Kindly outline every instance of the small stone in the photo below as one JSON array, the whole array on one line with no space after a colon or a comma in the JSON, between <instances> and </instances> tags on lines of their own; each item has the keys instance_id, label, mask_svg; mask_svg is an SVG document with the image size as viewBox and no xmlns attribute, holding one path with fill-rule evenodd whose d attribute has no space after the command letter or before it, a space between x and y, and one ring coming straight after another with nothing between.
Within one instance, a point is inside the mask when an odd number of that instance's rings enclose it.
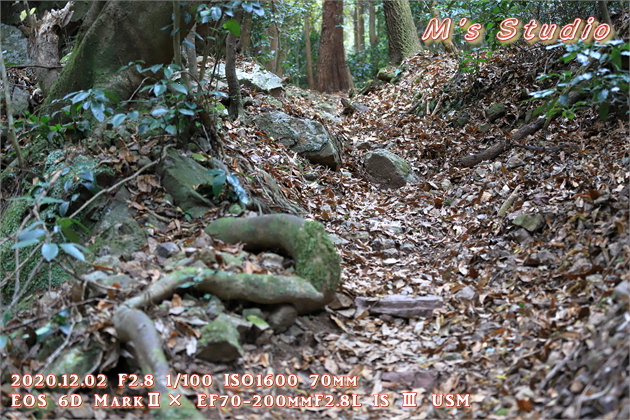
<instances>
[{"instance_id":1,"label":"small stone","mask_svg":"<svg viewBox=\"0 0 630 420\"><path fill-rule=\"evenodd\" d=\"M452 186L452 184L450 180L448 179L444 179L441 183L441 188L445 191L449 190Z\"/></svg>"},{"instance_id":2,"label":"small stone","mask_svg":"<svg viewBox=\"0 0 630 420\"><path fill-rule=\"evenodd\" d=\"M370 150L372 147L372 142L368 141L364 141L359 143L356 145L357 150Z\"/></svg>"},{"instance_id":3,"label":"small stone","mask_svg":"<svg viewBox=\"0 0 630 420\"><path fill-rule=\"evenodd\" d=\"M487 123L481 123L478 128L478 132L484 134L490 131L492 127L491 124Z\"/></svg>"},{"instance_id":4,"label":"small stone","mask_svg":"<svg viewBox=\"0 0 630 420\"><path fill-rule=\"evenodd\" d=\"M478 296L478 294L476 290L471 286L466 286L460 290L456 293L455 297L461 300L470 302L475 301L477 300Z\"/></svg>"},{"instance_id":5,"label":"small stone","mask_svg":"<svg viewBox=\"0 0 630 420\"><path fill-rule=\"evenodd\" d=\"M311 182L316 181L318 178L318 174L314 172L308 172L304 174L303 175L304 179Z\"/></svg>"},{"instance_id":6,"label":"small stone","mask_svg":"<svg viewBox=\"0 0 630 420\"><path fill-rule=\"evenodd\" d=\"M617 301L625 301L627 302L630 297L630 283L627 281L623 281L616 286L613 292L613 298Z\"/></svg>"},{"instance_id":7,"label":"small stone","mask_svg":"<svg viewBox=\"0 0 630 420\"><path fill-rule=\"evenodd\" d=\"M519 226L524 228L530 232L535 232L542 228L545 224L545 220L543 216L539 214L534 214L532 215L528 214L524 214L516 217L512 222L514 225Z\"/></svg>"},{"instance_id":8,"label":"small stone","mask_svg":"<svg viewBox=\"0 0 630 420\"><path fill-rule=\"evenodd\" d=\"M518 243L522 245L526 242L531 239L531 236L527 230L523 229L518 229L517 231L513 233L513 239Z\"/></svg>"},{"instance_id":9,"label":"small stone","mask_svg":"<svg viewBox=\"0 0 630 420\"><path fill-rule=\"evenodd\" d=\"M197 255L197 259L203 262L206 266L211 267L217 262L216 254L215 253L214 249L210 248L202 248Z\"/></svg>"},{"instance_id":10,"label":"small stone","mask_svg":"<svg viewBox=\"0 0 630 420\"><path fill-rule=\"evenodd\" d=\"M525 165L525 162L522 160L517 156L511 156L506 163L506 167L508 170L512 170Z\"/></svg>"},{"instance_id":11,"label":"small stone","mask_svg":"<svg viewBox=\"0 0 630 420\"><path fill-rule=\"evenodd\" d=\"M281 333L287 330L294 323L297 318L297 311L293 305L282 305L276 309L273 313L271 313L267 321L275 333Z\"/></svg>"},{"instance_id":12,"label":"small stone","mask_svg":"<svg viewBox=\"0 0 630 420\"><path fill-rule=\"evenodd\" d=\"M372 248L375 250L381 250L391 248L395 248L396 244L394 240L387 238L376 238L372 243Z\"/></svg>"},{"instance_id":13,"label":"small stone","mask_svg":"<svg viewBox=\"0 0 630 420\"><path fill-rule=\"evenodd\" d=\"M400 250L406 253L410 253L415 251L415 247L416 248L414 244L410 242L406 242L402 244Z\"/></svg>"},{"instance_id":14,"label":"small stone","mask_svg":"<svg viewBox=\"0 0 630 420\"><path fill-rule=\"evenodd\" d=\"M179 248L175 243L171 242L164 242L166 243L161 243L157 246L156 250L156 254L160 257L164 258L168 258L179 252Z\"/></svg>"}]
</instances>

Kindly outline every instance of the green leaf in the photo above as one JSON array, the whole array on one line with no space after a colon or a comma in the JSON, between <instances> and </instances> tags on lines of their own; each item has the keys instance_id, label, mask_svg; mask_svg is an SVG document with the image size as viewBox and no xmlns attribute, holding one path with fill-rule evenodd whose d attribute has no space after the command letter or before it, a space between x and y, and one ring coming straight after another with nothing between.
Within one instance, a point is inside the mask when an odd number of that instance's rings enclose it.
<instances>
[{"instance_id":1,"label":"green leaf","mask_svg":"<svg viewBox=\"0 0 630 420\"><path fill-rule=\"evenodd\" d=\"M59 245L63 251L70 255L71 256L81 261L85 261L85 257L75 244L71 243L65 243Z\"/></svg>"},{"instance_id":2,"label":"green leaf","mask_svg":"<svg viewBox=\"0 0 630 420\"><path fill-rule=\"evenodd\" d=\"M38 240L40 237L46 234L46 230L42 229L37 229L33 230L27 231L26 230L21 232L17 235L18 243L24 241L26 241L36 239Z\"/></svg>"},{"instance_id":3,"label":"green leaf","mask_svg":"<svg viewBox=\"0 0 630 420\"><path fill-rule=\"evenodd\" d=\"M36 333L38 342L42 341L53 333L54 331L50 324L48 324L43 327L38 328L35 333Z\"/></svg>"},{"instance_id":4,"label":"green leaf","mask_svg":"<svg viewBox=\"0 0 630 420\"><path fill-rule=\"evenodd\" d=\"M185 95L188 94L186 87L178 83L171 83L170 86L176 91L181 93Z\"/></svg>"},{"instance_id":5,"label":"green leaf","mask_svg":"<svg viewBox=\"0 0 630 420\"><path fill-rule=\"evenodd\" d=\"M168 113L169 111L167 108L163 107L158 107L151 111L151 115L155 117L159 117L164 115Z\"/></svg>"},{"instance_id":6,"label":"green leaf","mask_svg":"<svg viewBox=\"0 0 630 420\"><path fill-rule=\"evenodd\" d=\"M88 91L80 91L72 98L71 103L74 104L78 103L83 101L90 96L90 92Z\"/></svg>"},{"instance_id":7,"label":"green leaf","mask_svg":"<svg viewBox=\"0 0 630 420\"><path fill-rule=\"evenodd\" d=\"M168 134L175 135L177 134L177 130L176 126L175 126L171 124L171 125L166 126L164 129Z\"/></svg>"},{"instance_id":8,"label":"green leaf","mask_svg":"<svg viewBox=\"0 0 630 420\"><path fill-rule=\"evenodd\" d=\"M62 200L50 197L45 197L39 202L42 204L53 204L51 203L59 204L64 202L64 200Z\"/></svg>"},{"instance_id":9,"label":"green leaf","mask_svg":"<svg viewBox=\"0 0 630 420\"><path fill-rule=\"evenodd\" d=\"M247 193L245 189L241 186L239 181L235 174L231 174L231 175L227 177L227 181L231 184L239 200L243 205L247 205L249 201Z\"/></svg>"},{"instance_id":10,"label":"green leaf","mask_svg":"<svg viewBox=\"0 0 630 420\"><path fill-rule=\"evenodd\" d=\"M154 94L156 97L162 95L165 91L166 93L167 88L165 85L161 84L156 84L153 89Z\"/></svg>"},{"instance_id":11,"label":"green leaf","mask_svg":"<svg viewBox=\"0 0 630 420\"><path fill-rule=\"evenodd\" d=\"M17 243L13 245L10 249L15 249L22 248L34 245L38 243L39 241L39 239L32 239L30 240L22 241Z\"/></svg>"},{"instance_id":12,"label":"green leaf","mask_svg":"<svg viewBox=\"0 0 630 420\"><path fill-rule=\"evenodd\" d=\"M118 127L121 124L127 119L127 114L122 113L115 115L112 119L112 124L114 128Z\"/></svg>"},{"instance_id":13,"label":"green leaf","mask_svg":"<svg viewBox=\"0 0 630 420\"><path fill-rule=\"evenodd\" d=\"M94 182L95 180L93 171L89 169L85 169L77 176L82 179L90 182Z\"/></svg>"},{"instance_id":14,"label":"green leaf","mask_svg":"<svg viewBox=\"0 0 630 420\"><path fill-rule=\"evenodd\" d=\"M208 160L206 157L198 153L194 153L190 156L195 160L200 162L204 162Z\"/></svg>"},{"instance_id":15,"label":"green leaf","mask_svg":"<svg viewBox=\"0 0 630 420\"><path fill-rule=\"evenodd\" d=\"M52 260L57 256L59 251L59 247L56 244L46 243L42 245L42 255L46 260L50 262Z\"/></svg>"},{"instance_id":16,"label":"green leaf","mask_svg":"<svg viewBox=\"0 0 630 420\"><path fill-rule=\"evenodd\" d=\"M150 67L149 68L153 73L157 73L163 66L163 64L156 64Z\"/></svg>"},{"instance_id":17,"label":"green leaf","mask_svg":"<svg viewBox=\"0 0 630 420\"><path fill-rule=\"evenodd\" d=\"M232 35L236 36L240 36L240 27L239 22L233 19L230 19L223 24L223 27L229 31Z\"/></svg>"},{"instance_id":18,"label":"green leaf","mask_svg":"<svg viewBox=\"0 0 630 420\"><path fill-rule=\"evenodd\" d=\"M212 20L218 21L221 18L222 14L222 10L218 7L217 6L213 6L210 10Z\"/></svg>"},{"instance_id":19,"label":"green leaf","mask_svg":"<svg viewBox=\"0 0 630 420\"><path fill-rule=\"evenodd\" d=\"M186 108L179 108L178 110L181 114L189 116L193 116L195 115L194 111L191 110Z\"/></svg>"},{"instance_id":20,"label":"green leaf","mask_svg":"<svg viewBox=\"0 0 630 420\"><path fill-rule=\"evenodd\" d=\"M4 335L0 335L0 350L3 350L6 346L8 342L8 337Z\"/></svg>"},{"instance_id":21,"label":"green leaf","mask_svg":"<svg viewBox=\"0 0 630 420\"><path fill-rule=\"evenodd\" d=\"M226 177L225 172L214 177L213 184L213 196L218 197L221 193L225 185L226 181Z\"/></svg>"}]
</instances>

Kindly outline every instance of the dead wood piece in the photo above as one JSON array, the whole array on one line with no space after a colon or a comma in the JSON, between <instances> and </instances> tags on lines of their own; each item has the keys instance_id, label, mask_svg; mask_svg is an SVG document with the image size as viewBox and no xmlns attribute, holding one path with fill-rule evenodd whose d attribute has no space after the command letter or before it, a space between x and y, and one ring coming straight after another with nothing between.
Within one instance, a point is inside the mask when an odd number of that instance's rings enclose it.
<instances>
[{"instance_id":1,"label":"dead wood piece","mask_svg":"<svg viewBox=\"0 0 630 420\"><path fill-rule=\"evenodd\" d=\"M347 115L351 115L355 113L355 112L359 112L360 113L369 111L371 109L366 106L360 103L356 102L352 103L346 99L342 97L341 102L344 108L342 112L342 114Z\"/></svg>"},{"instance_id":2,"label":"dead wood piece","mask_svg":"<svg viewBox=\"0 0 630 420\"><path fill-rule=\"evenodd\" d=\"M357 297L355 301L358 313L362 313L368 309L370 313L385 314L404 318L419 317L427 317L433 315L433 310L443 306L441 298L434 296L420 296L416 297L403 295L391 295L376 299Z\"/></svg>"},{"instance_id":3,"label":"dead wood piece","mask_svg":"<svg viewBox=\"0 0 630 420\"><path fill-rule=\"evenodd\" d=\"M42 19L35 22L35 24L29 40L31 47L31 57L37 66L35 72L36 79L40 85L44 94L47 94L59 75L60 71L60 66L59 47L59 39L58 32L69 23L73 13L73 2L68 2L63 9L59 10L46 11Z\"/></svg>"}]
</instances>

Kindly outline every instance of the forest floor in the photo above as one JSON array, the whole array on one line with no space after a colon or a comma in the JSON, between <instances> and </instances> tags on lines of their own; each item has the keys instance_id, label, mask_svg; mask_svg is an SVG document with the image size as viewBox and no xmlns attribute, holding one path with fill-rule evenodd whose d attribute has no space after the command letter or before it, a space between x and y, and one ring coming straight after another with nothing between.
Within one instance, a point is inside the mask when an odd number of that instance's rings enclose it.
<instances>
[{"instance_id":1,"label":"forest floor","mask_svg":"<svg viewBox=\"0 0 630 420\"><path fill-rule=\"evenodd\" d=\"M206 304L194 296L175 297L167 306L186 306L187 311L166 312L157 308L150 315L160 320L174 372L208 374L219 377L225 373L296 374L302 379L299 388L223 388L218 381L211 388L190 389L190 393L219 393L251 398L253 394L306 396L320 393L357 399L361 407L282 408L228 407L204 409L209 417L231 419L281 418L286 419L578 418L629 419L628 286L630 281L629 180L628 122L611 116L604 122L590 109L581 110L572 121L561 116L523 142L542 147L570 145L554 152L513 148L495 159L464 169L458 161L499 141L522 124L521 117L540 103L523 103L524 91L541 90L534 77L555 59L540 47L511 47L495 53L474 73L459 75L456 84L457 61L428 51L408 60L397 83L378 86L371 92L351 99L370 108L326 124L332 132L345 135L344 163L338 172L311 165L244 122L226 123L225 150L232 170L252 176L247 186L255 196L264 197L261 169L273 177L286 200L304 211L303 217L322 222L335 242L342 261L343 272L338 301L319 314L299 317L295 325L263 345L246 344L244 357L234 364L211 364L187 355L186 347L190 340L173 324L189 322L188 329L197 329L190 308ZM362 162L367 150L383 146L410 162L417 179L400 189L381 189L365 172ZM357 308L355 297L377 298L392 295L433 296L444 304L427 317L401 318ZM290 87L282 101L284 111L294 116L321 119L321 109L341 115L340 95L325 95ZM145 255L150 255L157 242L192 243L209 220L186 223L182 219L155 233ZM84 339L98 335L103 346L113 346L106 314L112 307L102 304L84 312L93 327L82 332ZM136 206L165 214L158 180L150 193L136 180L129 182ZM145 415L141 412L87 408L53 412L51 417L127 418ZM430 394L468 394L469 407L434 408ZM435 116L407 113L421 93L434 100ZM455 111L469 113L470 121L462 127L454 126L455 112L443 114L439 106L450 101L462 101ZM482 134L479 127L487 121L484 110L499 102L508 110ZM519 215L542 215L543 224L532 233L513 223ZM309 375L330 375L342 381L331 387L309 386ZM44 296L37 311L55 311L69 303L61 299ZM125 263L129 272L148 272L157 264L150 259ZM242 270L260 271L260 262L254 254ZM246 109L251 115L274 107L264 103ZM512 195L514 202L503 217L497 214ZM5 411L7 417L19 418L25 413Z\"/></svg>"}]
</instances>

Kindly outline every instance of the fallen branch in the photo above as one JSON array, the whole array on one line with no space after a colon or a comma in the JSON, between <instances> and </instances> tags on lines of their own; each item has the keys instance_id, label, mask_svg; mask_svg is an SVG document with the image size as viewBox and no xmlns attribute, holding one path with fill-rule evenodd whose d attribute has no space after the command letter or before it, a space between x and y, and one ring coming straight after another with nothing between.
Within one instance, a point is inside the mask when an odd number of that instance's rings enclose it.
<instances>
[{"instance_id":1,"label":"fallen branch","mask_svg":"<svg viewBox=\"0 0 630 420\"><path fill-rule=\"evenodd\" d=\"M504 140L500 141L489 148L473 155L462 158L459 162L462 167L472 167L485 160L492 160L494 159L514 146L521 147L532 150L539 150L531 146L523 145L516 143L543 128L549 122L545 118L541 117L520 128L517 132L512 135L511 140ZM569 107L581 99L583 95L573 91L569 96L566 106ZM553 151L550 148L540 151ZM560 114L555 114L552 119L556 118Z\"/></svg>"}]
</instances>

